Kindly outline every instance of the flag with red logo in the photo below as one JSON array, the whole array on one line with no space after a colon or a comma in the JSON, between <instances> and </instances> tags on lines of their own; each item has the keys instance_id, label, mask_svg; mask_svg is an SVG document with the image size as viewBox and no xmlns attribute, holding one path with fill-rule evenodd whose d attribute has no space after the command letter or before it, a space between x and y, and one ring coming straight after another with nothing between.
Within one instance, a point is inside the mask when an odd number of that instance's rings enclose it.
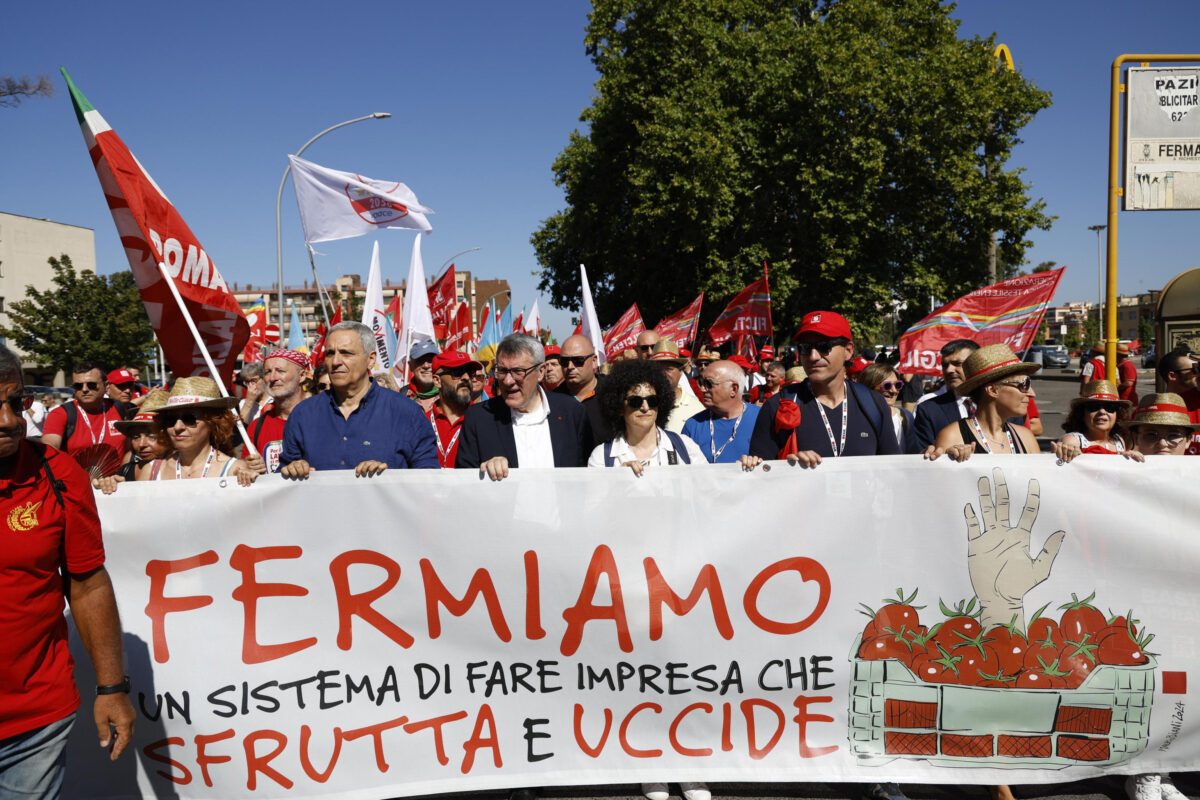
<instances>
[{"instance_id":1,"label":"flag with red logo","mask_svg":"<svg viewBox=\"0 0 1200 800\"><path fill-rule=\"evenodd\" d=\"M402 294L398 291L394 293L384 315L391 321L395 335L399 338L399 333L402 321Z\"/></svg>"},{"instance_id":2,"label":"flag with red logo","mask_svg":"<svg viewBox=\"0 0 1200 800\"><path fill-rule=\"evenodd\" d=\"M266 299L263 295L244 311L249 327L249 337L243 352L242 359L244 363L251 363L264 361L264 349L267 343L266 338Z\"/></svg>"},{"instance_id":3,"label":"flag with red logo","mask_svg":"<svg viewBox=\"0 0 1200 800\"><path fill-rule=\"evenodd\" d=\"M448 270L429 287L428 291L429 303L433 324L445 326L449 323L451 315L456 312L457 302L455 267L452 263Z\"/></svg>"},{"instance_id":4,"label":"flag with red logo","mask_svg":"<svg viewBox=\"0 0 1200 800\"><path fill-rule=\"evenodd\" d=\"M87 98L77 88L63 69L86 144L151 323L171 370L179 377L211 374L203 356L158 266L163 262L179 293L222 380L228 385L238 357L243 353L251 328L239 305L217 269L173 205Z\"/></svg>"},{"instance_id":5,"label":"flag with red logo","mask_svg":"<svg viewBox=\"0 0 1200 800\"><path fill-rule=\"evenodd\" d=\"M941 375L940 348L949 342L958 339L971 339L981 346L1003 343L1018 353L1032 345L1047 309L1066 268L1062 267L1044 272L1014 277L997 284L978 289L938 309L907 330L901 337L899 345L901 360L898 370L904 374Z\"/></svg>"},{"instance_id":6,"label":"flag with red logo","mask_svg":"<svg viewBox=\"0 0 1200 800\"><path fill-rule=\"evenodd\" d=\"M445 339L444 351L465 350L471 339L471 316L468 304L463 300L458 305L455 311L451 314Z\"/></svg>"},{"instance_id":7,"label":"flag with red logo","mask_svg":"<svg viewBox=\"0 0 1200 800\"><path fill-rule=\"evenodd\" d=\"M353 237L375 232L382 228L411 229L429 232L432 228L425 215L433 212L419 203L415 194L404 183L367 178L353 173L338 171L289 155L297 201L306 241L310 243Z\"/></svg>"},{"instance_id":8,"label":"flag with red logo","mask_svg":"<svg viewBox=\"0 0 1200 800\"><path fill-rule=\"evenodd\" d=\"M638 336L646 330L645 326L636 303L634 303L604 335L603 340L606 359L612 360L626 350L634 347Z\"/></svg>"},{"instance_id":9,"label":"flag with red logo","mask_svg":"<svg viewBox=\"0 0 1200 800\"><path fill-rule=\"evenodd\" d=\"M325 337L328 331L323 322L317 325L317 336L313 346L310 358L310 364L313 370L323 363L325 351ZM341 303L339 302L330 321L330 327L339 324L342 320L342 310Z\"/></svg>"},{"instance_id":10,"label":"flag with red logo","mask_svg":"<svg viewBox=\"0 0 1200 800\"><path fill-rule=\"evenodd\" d=\"M771 305L767 269L765 262L763 277L746 287L734 297L708 331L709 338L714 346L718 346L732 338L747 335L772 337Z\"/></svg>"},{"instance_id":11,"label":"flag with red logo","mask_svg":"<svg viewBox=\"0 0 1200 800\"><path fill-rule=\"evenodd\" d=\"M691 347L696 338L704 294L702 291L694 301L684 308L660 321L654 330L662 338L672 340L679 349Z\"/></svg>"}]
</instances>

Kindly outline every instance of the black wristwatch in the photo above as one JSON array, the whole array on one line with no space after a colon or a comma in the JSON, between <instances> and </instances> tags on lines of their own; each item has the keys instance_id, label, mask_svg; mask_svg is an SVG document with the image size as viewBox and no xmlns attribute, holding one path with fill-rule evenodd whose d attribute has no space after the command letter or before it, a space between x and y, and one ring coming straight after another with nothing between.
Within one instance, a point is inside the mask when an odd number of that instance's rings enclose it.
<instances>
[{"instance_id":1,"label":"black wristwatch","mask_svg":"<svg viewBox=\"0 0 1200 800\"><path fill-rule=\"evenodd\" d=\"M96 696L123 693L129 694L131 690L131 681L129 676L125 674L123 682L116 684L96 686Z\"/></svg>"}]
</instances>

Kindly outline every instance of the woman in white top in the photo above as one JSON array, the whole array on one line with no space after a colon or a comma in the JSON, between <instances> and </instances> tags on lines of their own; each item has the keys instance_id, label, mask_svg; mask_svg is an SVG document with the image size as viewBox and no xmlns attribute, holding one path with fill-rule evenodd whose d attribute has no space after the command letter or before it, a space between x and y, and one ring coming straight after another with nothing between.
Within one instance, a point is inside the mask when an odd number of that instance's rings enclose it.
<instances>
[{"instance_id":1,"label":"woman in white top","mask_svg":"<svg viewBox=\"0 0 1200 800\"><path fill-rule=\"evenodd\" d=\"M596 447L589 458L588 467L622 466L630 468L636 476L641 476L647 467L664 465L707 464L703 453L693 440L681 434L666 431L664 427L674 405L675 391L665 374L649 360L633 359L617 362L597 390L597 400L606 419L617 433L612 440ZM711 795L706 785L698 782L681 782L680 787L685 800L710 800ZM668 800L669 794L666 783L644 783L641 788L647 800Z\"/></svg>"}]
</instances>

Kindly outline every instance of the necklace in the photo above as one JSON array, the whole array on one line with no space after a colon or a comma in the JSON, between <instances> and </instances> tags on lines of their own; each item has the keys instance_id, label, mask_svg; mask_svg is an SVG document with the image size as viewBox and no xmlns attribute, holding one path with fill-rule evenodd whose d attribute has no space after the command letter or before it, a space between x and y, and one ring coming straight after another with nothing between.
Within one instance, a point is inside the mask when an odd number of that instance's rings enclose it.
<instances>
[{"instance_id":1,"label":"necklace","mask_svg":"<svg viewBox=\"0 0 1200 800\"><path fill-rule=\"evenodd\" d=\"M710 463L716 463L718 458L728 446L736 438L740 423L745 413L746 405L743 401L741 411L735 421L733 427L732 432L728 440L718 449L716 449L715 442L715 428L711 414L708 422L710 437L710 451L711 459Z\"/></svg>"},{"instance_id":2,"label":"necklace","mask_svg":"<svg viewBox=\"0 0 1200 800\"><path fill-rule=\"evenodd\" d=\"M216 451L210 444L208 456L205 462L200 478L206 478L210 467L214 462ZM182 472L182 467L177 455L176 458L176 480L183 479Z\"/></svg>"},{"instance_id":3,"label":"necklace","mask_svg":"<svg viewBox=\"0 0 1200 800\"><path fill-rule=\"evenodd\" d=\"M842 415L840 437L840 444L836 441L822 403L818 400L815 401L831 444L832 456L837 457L841 456L845 448L847 435L848 409L848 396L846 396L841 403ZM850 387L846 387L847 393Z\"/></svg>"},{"instance_id":4,"label":"necklace","mask_svg":"<svg viewBox=\"0 0 1200 800\"><path fill-rule=\"evenodd\" d=\"M972 414L969 419L974 429L986 452L990 454L993 452L988 438L984 433L980 424L976 416ZM1006 425L1004 429L1010 453L1016 454L1016 449L1014 440L1011 432Z\"/></svg>"}]
</instances>

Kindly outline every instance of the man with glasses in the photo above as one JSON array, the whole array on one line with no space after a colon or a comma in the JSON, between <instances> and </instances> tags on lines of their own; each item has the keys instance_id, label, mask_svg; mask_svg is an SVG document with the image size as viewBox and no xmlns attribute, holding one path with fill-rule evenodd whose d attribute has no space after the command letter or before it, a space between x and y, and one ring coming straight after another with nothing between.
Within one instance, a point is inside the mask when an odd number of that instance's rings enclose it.
<instances>
[{"instance_id":1,"label":"man with glasses","mask_svg":"<svg viewBox=\"0 0 1200 800\"><path fill-rule=\"evenodd\" d=\"M1177 348L1160 359L1157 366L1157 372L1164 386L1164 391L1179 396L1183 403L1192 422L1200 423L1200 389L1198 389L1200 360L1193 357L1187 349ZM1186 455L1200 455L1200 432L1194 434L1191 444L1186 451Z\"/></svg>"},{"instance_id":2,"label":"man with glasses","mask_svg":"<svg viewBox=\"0 0 1200 800\"><path fill-rule=\"evenodd\" d=\"M598 372L597 358L591 340L583 335L572 335L565 340L557 358L564 376L563 381L554 391L559 394L572 396L582 405L587 421L587 435L585 456L597 445L609 441L614 434L599 405L595 394L603 378Z\"/></svg>"},{"instance_id":3,"label":"man with glasses","mask_svg":"<svg viewBox=\"0 0 1200 800\"><path fill-rule=\"evenodd\" d=\"M935 443L938 432L946 426L970 417L969 398L958 396L954 389L965 380L963 365L968 357L981 346L971 339L959 339L948 342L940 349L942 374L944 379L943 386L935 392L922 396L917 402L914 427L920 447L924 449Z\"/></svg>"},{"instance_id":4,"label":"man with glasses","mask_svg":"<svg viewBox=\"0 0 1200 800\"><path fill-rule=\"evenodd\" d=\"M115 402L122 419L128 418L138 387L134 374L125 368L119 368L108 373L106 380L106 395Z\"/></svg>"},{"instance_id":5,"label":"man with glasses","mask_svg":"<svg viewBox=\"0 0 1200 800\"><path fill-rule=\"evenodd\" d=\"M346 321L334 325L326 335L324 360L330 376L330 390L301 401L291 413L285 424L280 472L285 478L304 479L313 470L354 470L357 476L370 477L380 474L388 468L439 468L435 437L428 420L414 401L375 383L370 376L376 360L375 339L370 327L358 322Z\"/></svg>"},{"instance_id":6,"label":"man with glasses","mask_svg":"<svg viewBox=\"0 0 1200 800\"><path fill-rule=\"evenodd\" d=\"M639 359L650 359L655 346L660 340L660 336L653 330L646 330L639 334L636 340L636 348Z\"/></svg>"},{"instance_id":7,"label":"man with glasses","mask_svg":"<svg viewBox=\"0 0 1200 800\"><path fill-rule=\"evenodd\" d=\"M698 380L704 410L694 415L683 424L682 433L695 442L710 463L735 463L750 450L751 438L760 409L757 405L745 402L742 397L743 370L728 359L710 362Z\"/></svg>"},{"instance_id":8,"label":"man with glasses","mask_svg":"<svg viewBox=\"0 0 1200 800\"><path fill-rule=\"evenodd\" d=\"M591 449L585 449L586 419L583 407L568 396L556 392L546 393L539 384L545 355L542 344L534 337L526 334L514 333L503 338L497 347L494 377L497 396L481 404L471 406L465 415L455 464L457 468L477 469L495 482L507 478L510 468L584 467ZM562 348L567 352L568 339Z\"/></svg>"},{"instance_id":9,"label":"man with glasses","mask_svg":"<svg viewBox=\"0 0 1200 800\"><path fill-rule=\"evenodd\" d=\"M71 454L95 445L109 445L121 456L125 450L125 438L114 425L123 418L114 400L106 396L107 387L102 368L91 362L83 361L72 369L72 384L74 398L48 413L43 426L42 442Z\"/></svg>"},{"instance_id":10,"label":"man with glasses","mask_svg":"<svg viewBox=\"0 0 1200 800\"><path fill-rule=\"evenodd\" d=\"M763 404L755 425L748 455L764 459L785 458L806 467L817 466L823 458L900 453L888 408L882 395L846 378L845 365L854 352L850 326L844 317L831 311L815 311L805 315L796 337L801 364L808 377L797 386L789 386Z\"/></svg>"},{"instance_id":11,"label":"man with glasses","mask_svg":"<svg viewBox=\"0 0 1200 800\"><path fill-rule=\"evenodd\" d=\"M472 387L472 374L483 366L480 362L472 360L464 353L456 351L441 352L433 358L432 365L435 384L439 391L436 403L427 414L436 434L439 462L443 468L454 468L465 414L471 405Z\"/></svg>"}]
</instances>

